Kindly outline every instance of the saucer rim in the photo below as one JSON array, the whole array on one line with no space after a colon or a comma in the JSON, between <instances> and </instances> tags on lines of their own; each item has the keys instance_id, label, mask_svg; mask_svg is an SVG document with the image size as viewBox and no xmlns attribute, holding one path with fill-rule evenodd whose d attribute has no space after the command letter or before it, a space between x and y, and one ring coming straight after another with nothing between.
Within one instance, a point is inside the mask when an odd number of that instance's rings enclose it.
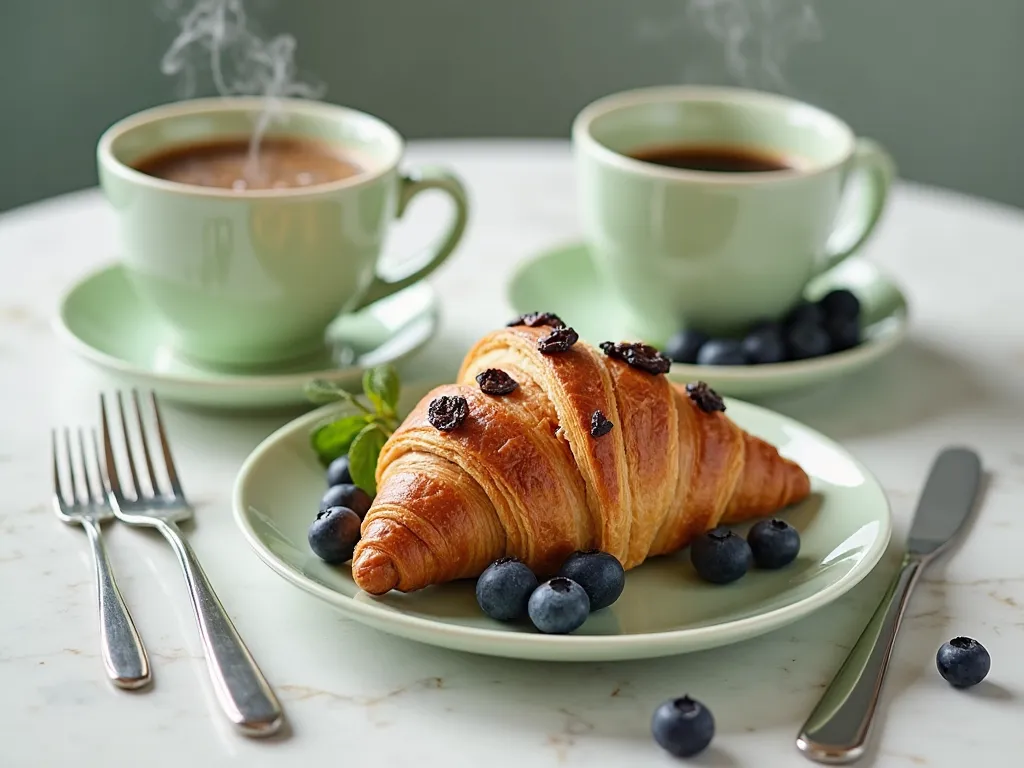
<instances>
[{"instance_id":1,"label":"saucer rim","mask_svg":"<svg viewBox=\"0 0 1024 768\"><path fill-rule=\"evenodd\" d=\"M850 260L859 260L867 264L891 284L899 294L903 306L885 317L897 319L895 327L879 336L865 340L854 348L814 358L776 363L735 366L713 366L673 362L668 375L672 378L699 378L699 374L712 372L717 380L728 383L773 382L792 376L812 375L825 370L836 372L855 367L884 356L903 343L909 333L910 315L910 302L898 282L891 278L876 263L853 255ZM574 238L546 247L531 257L520 262L513 270L506 283L506 300L515 312L540 311L520 308L514 297L514 286L518 284L523 274L540 262L574 250L583 250L589 260L589 246L582 238Z\"/></svg>"},{"instance_id":2,"label":"saucer rim","mask_svg":"<svg viewBox=\"0 0 1024 768\"><path fill-rule=\"evenodd\" d=\"M102 368L130 376L158 381L184 388L229 390L265 387L283 388L293 386L302 387L312 378L331 380L353 377L366 370L365 366L355 365L343 368L312 369L304 372L275 374L228 374L211 370L203 378L177 373L162 373L151 368L135 364L100 350L87 342L72 329L66 318L68 303L71 297L88 283L110 272L123 271L125 267L117 261L96 268L75 279L60 294L57 311L51 321L51 326L58 337L80 357ZM436 289L427 281L421 281L406 289L421 289L430 294L430 305L422 315L429 318L430 330L423 334L423 339L385 362L395 363L414 353L430 340L440 323L440 302Z\"/></svg>"}]
</instances>

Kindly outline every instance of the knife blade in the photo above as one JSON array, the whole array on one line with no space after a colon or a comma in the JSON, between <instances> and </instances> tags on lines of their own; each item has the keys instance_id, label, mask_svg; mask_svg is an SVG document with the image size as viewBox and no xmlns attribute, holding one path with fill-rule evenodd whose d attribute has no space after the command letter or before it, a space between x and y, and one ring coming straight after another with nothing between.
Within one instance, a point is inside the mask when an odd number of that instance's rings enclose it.
<instances>
[{"instance_id":1,"label":"knife blade","mask_svg":"<svg viewBox=\"0 0 1024 768\"><path fill-rule=\"evenodd\" d=\"M937 554L956 537L970 515L981 481L981 464L978 455L969 449L956 447L943 450L934 462L928 479L919 501L907 540L907 550L910 554L927 557Z\"/></svg>"},{"instance_id":2,"label":"knife blade","mask_svg":"<svg viewBox=\"0 0 1024 768\"><path fill-rule=\"evenodd\" d=\"M957 538L976 503L982 475L980 457L970 449L954 447L943 450L933 463L913 519L901 567L851 652L805 723L796 740L797 747L809 759L828 764L853 763L864 754L895 639L912 590L923 568Z\"/></svg>"}]
</instances>

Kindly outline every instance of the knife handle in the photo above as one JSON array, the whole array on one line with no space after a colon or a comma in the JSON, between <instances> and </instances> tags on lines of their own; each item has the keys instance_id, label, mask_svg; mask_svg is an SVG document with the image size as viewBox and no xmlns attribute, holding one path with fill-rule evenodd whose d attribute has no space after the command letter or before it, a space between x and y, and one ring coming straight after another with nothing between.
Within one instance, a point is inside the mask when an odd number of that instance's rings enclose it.
<instances>
[{"instance_id":1,"label":"knife handle","mask_svg":"<svg viewBox=\"0 0 1024 768\"><path fill-rule=\"evenodd\" d=\"M801 730L796 743L799 750L809 759L826 764L843 764L855 762L863 755L893 646L912 590L915 585L923 563L920 558L907 555L884 597L842 666Z\"/></svg>"}]
</instances>

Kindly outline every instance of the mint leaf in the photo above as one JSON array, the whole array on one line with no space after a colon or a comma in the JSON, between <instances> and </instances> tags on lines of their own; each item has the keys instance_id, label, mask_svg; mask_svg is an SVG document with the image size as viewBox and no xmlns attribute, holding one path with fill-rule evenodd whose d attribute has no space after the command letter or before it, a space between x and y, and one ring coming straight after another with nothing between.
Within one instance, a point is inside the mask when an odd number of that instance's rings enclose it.
<instances>
[{"instance_id":1,"label":"mint leaf","mask_svg":"<svg viewBox=\"0 0 1024 768\"><path fill-rule=\"evenodd\" d=\"M350 470L354 483L372 496L376 494L376 483L375 476L378 458L387 437L378 424L370 423L363 427L352 442L349 451Z\"/></svg>"},{"instance_id":2,"label":"mint leaf","mask_svg":"<svg viewBox=\"0 0 1024 768\"><path fill-rule=\"evenodd\" d=\"M349 452L355 438L367 425L369 417L359 414L347 416L320 427L314 431L311 437L312 446L322 464L327 465L335 459Z\"/></svg>"},{"instance_id":3,"label":"mint leaf","mask_svg":"<svg viewBox=\"0 0 1024 768\"><path fill-rule=\"evenodd\" d=\"M374 405L378 412L389 414L394 413L399 398L400 386L399 376L392 365L384 365L365 371L363 378L363 388L367 397Z\"/></svg>"}]
</instances>

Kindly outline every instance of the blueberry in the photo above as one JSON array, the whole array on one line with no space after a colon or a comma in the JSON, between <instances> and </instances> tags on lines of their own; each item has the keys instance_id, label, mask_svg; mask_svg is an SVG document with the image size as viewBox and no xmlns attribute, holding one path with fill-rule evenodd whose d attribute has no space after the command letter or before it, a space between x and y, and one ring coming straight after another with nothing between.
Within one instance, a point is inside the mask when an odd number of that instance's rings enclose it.
<instances>
[{"instance_id":1,"label":"blueberry","mask_svg":"<svg viewBox=\"0 0 1024 768\"><path fill-rule=\"evenodd\" d=\"M476 595L478 603L485 614L494 619L501 621L510 621L524 617L527 613L527 606L531 596L538 586L538 579L528 567L515 557L506 557L493 562L478 578L476 586Z\"/></svg>"},{"instance_id":2,"label":"blueberry","mask_svg":"<svg viewBox=\"0 0 1024 768\"><path fill-rule=\"evenodd\" d=\"M940 675L955 688L966 688L978 684L987 676L991 666L991 657L986 648L974 639L966 637L956 637L941 646L937 652L936 663Z\"/></svg>"},{"instance_id":3,"label":"blueberry","mask_svg":"<svg viewBox=\"0 0 1024 768\"><path fill-rule=\"evenodd\" d=\"M860 323L856 318L830 317L825 321L825 329L829 337L832 351L840 351L856 347L860 342Z\"/></svg>"},{"instance_id":4,"label":"blueberry","mask_svg":"<svg viewBox=\"0 0 1024 768\"><path fill-rule=\"evenodd\" d=\"M691 561L699 577L707 581L718 584L730 583L742 577L750 569L753 557L750 545L733 531L722 528L717 528L703 534L694 540L690 548Z\"/></svg>"},{"instance_id":5,"label":"blueberry","mask_svg":"<svg viewBox=\"0 0 1024 768\"><path fill-rule=\"evenodd\" d=\"M552 634L567 634L580 627L588 617L590 609L590 602L586 592L579 584L568 578L557 576L539 586L529 598L528 607L529 616L535 627L543 633Z\"/></svg>"},{"instance_id":6,"label":"blueberry","mask_svg":"<svg viewBox=\"0 0 1024 768\"><path fill-rule=\"evenodd\" d=\"M620 562L613 555L595 550L571 554L559 571L559 575L569 578L579 584L586 592L590 602L590 611L596 611L612 605L622 593L625 583L625 572Z\"/></svg>"},{"instance_id":7,"label":"blueberry","mask_svg":"<svg viewBox=\"0 0 1024 768\"><path fill-rule=\"evenodd\" d=\"M701 347L696 359L698 365L722 365L733 366L746 364L747 360L740 341L731 339L711 339Z\"/></svg>"},{"instance_id":8,"label":"blueberry","mask_svg":"<svg viewBox=\"0 0 1024 768\"><path fill-rule=\"evenodd\" d=\"M800 548L800 537L797 530L784 521L776 519L758 521L748 532L747 541L752 552L754 562L759 568L770 569L777 569L789 564L796 558Z\"/></svg>"},{"instance_id":9,"label":"blueberry","mask_svg":"<svg viewBox=\"0 0 1024 768\"><path fill-rule=\"evenodd\" d=\"M356 513L360 519L364 519L372 503L372 498L362 489L350 483L331 486L321 499L320 506L321 511L334 507L347 507Z\"/></svg>"},{"instance_id":10,"label":"blueberry","mask_svg":"<svg viewBox=\"0 0 1024 768\"><path fill-rule=\"evenodd\" d=\"M854 293L846 289L834 289L821 298L818 303L827 317L832 318L855 319L859 317L861 307L860 302Z\"/></svg>"},{"instance_id":11,"label":"blueberry","mask_svg":"<svg viewBox=\"0 0 1024 768\"><path fill-rule=\"evenodd\" d=\"M313 552L322 560L331 564L344 563L352 558L354 549L359 540L361 520L355 512L345 507L332 507L319 513L310 527L308 534L308 542Z\"/></svg>"},{"instance_id":12,"label":"blueberry","mask_svg":"<svg viewBox=\"0 0 1024 768\"><path fill-rule=\"evenodd\" d=\"M672 360L679 363L691 364L696 363L698 352L708 339L707 335L695 329L683 329L670 338L663 351Z\"/></svg>"},{"instance_id":13,"label":"blueberry","mask_svg":"<svg viewBox=\"0 0 1024 768\"><path fill-rule=\"evenodd\" d=\"M703 751L710 743L714 735L715 725L711 712L699 702L685 696L681 698L665 702L656 709L652 719L652 733L656 742L664 749L676 757L691 757Z\"/></svg>"},{"instance_id":14,"label":"blueberry","mask_svg":"<svg viewBox=\"0 0 1024 768\"><path fill-rule=\"evenodd\" d=\"M782 362L786 359L785 346L780 332L777 326L764 326L758 330L752 331L742 342L742 348L747 361L754 364L766 364Z\"/></svg>"},{"instance_id":15,"label":"blueberry","mask_svg":"<svg viewBox=\"0 0 1024 768\"><path fill-rule=\"evenodd\" d=\"M828 354L831 348L831 343L828 333L819 325L805 323L788 328L786 336L786 345L789 358L795 360L818 357Z\"/></svg>"},{"instance_id":16,"label":"blueberry","mask_svg":"<svg viewBox=\"0 0 1024 768\"><path fill-rule=\"evenodd\" d=\"M326 475L328 487L344 484L351 484L353 481L350 471L349 457L346 455L333 460L328 467Z\"/></svg>"},{"instance_id":17,"label":"blueberry","mask_svg":"<svg viewBox=\"0 0 1024 768\"><path fill-rule=\"evenodd\" d=\"M819 325L825 320L825 314L820 305L803 301L792 308L786 315L784 319L784 326L791 327L806 325Z\"/></svg>"}]
</instances>

